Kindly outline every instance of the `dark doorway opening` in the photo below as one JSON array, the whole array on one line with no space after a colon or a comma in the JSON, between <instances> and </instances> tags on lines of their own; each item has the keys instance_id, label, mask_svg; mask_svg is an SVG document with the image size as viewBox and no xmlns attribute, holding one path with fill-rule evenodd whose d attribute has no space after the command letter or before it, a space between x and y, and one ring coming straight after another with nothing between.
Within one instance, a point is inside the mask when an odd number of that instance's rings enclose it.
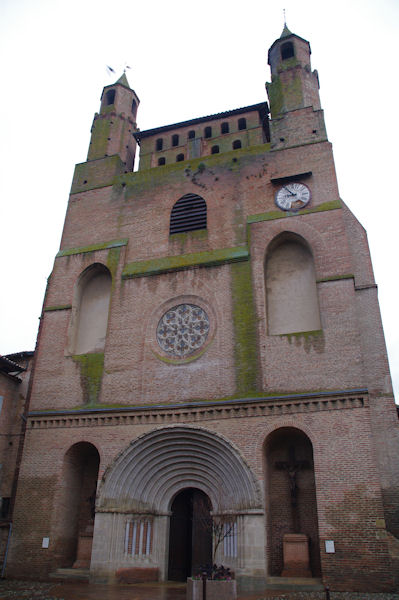
<instances>
[{"instance_id":1,"label":"dark doorway opening","mask_svg":"<svg viewBox=\"0 0 399 600\"><path fill-rule=\"evenodd\" d=\"M201 565L212 564L212 532L210 511L212 507L208 496L203 492L194 488L187 488L178 494L173 501L171 508L169 544L169 559L168 580L185 581L187 577L198 572Z\"/></svg>"}]
</instances>

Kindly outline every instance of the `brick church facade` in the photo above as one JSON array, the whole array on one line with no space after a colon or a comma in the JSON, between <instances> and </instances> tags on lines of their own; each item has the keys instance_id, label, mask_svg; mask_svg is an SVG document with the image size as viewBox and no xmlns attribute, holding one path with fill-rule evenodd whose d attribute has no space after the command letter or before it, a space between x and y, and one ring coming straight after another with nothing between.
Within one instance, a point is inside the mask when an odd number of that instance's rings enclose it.
<instances>
[{"instance_id":1,"label":"brick church facade","mask_svg":"<svg viewBox=\"0 0 399 600\"><path fill-rule=\"evenodd\" d=\"M212 541L198 528L198 511L205 506L215 518L223 518L227 533L217 549L216 561L231 567L241 585L262 586L268 577L298 574L287 559L285 543L294 538L302 541L301 574L320 578L334 590L394 591L398 569L399 497L398 425L373 273L365 231L339 196L331 145L328 140L319 98L317 72L310 69L310 43L285 29L269 50L270 80L267 102L141 132L135 123L139 100L124 76L103 90L100 112L95 115L87 161L76 166L61 243L47 287L39 333L6 574L13 576L45 577L60 568L89 569L92 581L112 581L121 569L147 574L148 579L183 579L212 556ZM133 172L136 147L140 146L139 170Z\"/></svg>"}]
</instances>

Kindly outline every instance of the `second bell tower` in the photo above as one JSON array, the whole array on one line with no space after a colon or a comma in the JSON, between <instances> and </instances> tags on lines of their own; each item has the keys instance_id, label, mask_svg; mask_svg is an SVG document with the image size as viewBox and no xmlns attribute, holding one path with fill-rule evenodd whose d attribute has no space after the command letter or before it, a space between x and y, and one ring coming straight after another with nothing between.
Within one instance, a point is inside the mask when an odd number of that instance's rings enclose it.
<instances>
[{"instance_id":1,"label":"second bell tower","mask_svg":"<svg viewBox=\"0 0 399 600\"><path fill-rule=\"evenodd\" d=\"M282 34L271 46L268 53L268 63L271 69L271 83L266 84L270 107L271 117L271 135L272 149L278 149L305 143L309 143L327 140L323 114L320 104L318 74L316 70L312 71L310 59L311 50L309 42L297 35L292 33L285 24Z\"/></svg>"},{"instance_id":2,"label":"second bell tower","mask_svg":"<svg viewBox=\"0 0 399 600\"><path fill-rule=\"evenodd\" d=\"M139 103L138 97L130 87L124 72L116 83L105 87L102 94L100 113L96 113L92 126L90 143L87 160L91 161L109 156L118 155L125 165L127 171L132 171L135 157L136 143L133 133L137 131L136 116Z\"/></svg>"}]
</instances>

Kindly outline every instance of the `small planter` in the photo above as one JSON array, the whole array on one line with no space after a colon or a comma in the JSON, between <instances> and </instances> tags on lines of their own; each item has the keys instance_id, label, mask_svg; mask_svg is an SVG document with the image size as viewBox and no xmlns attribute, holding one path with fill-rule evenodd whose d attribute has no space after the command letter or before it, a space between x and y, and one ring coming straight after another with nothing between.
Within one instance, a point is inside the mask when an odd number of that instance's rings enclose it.
<instances>
[{"instance_id":1,"label":"small planter","mask_svg":"<svg viewBox=\"0 0 399 600\"><path fill-rule=\"evenodd\" d=\"M233 600L237 598L236 580L206 580L206 600ZM203 581L200 579L187 578L187 600L203 600Z\"/></svg>"}]
</instances>

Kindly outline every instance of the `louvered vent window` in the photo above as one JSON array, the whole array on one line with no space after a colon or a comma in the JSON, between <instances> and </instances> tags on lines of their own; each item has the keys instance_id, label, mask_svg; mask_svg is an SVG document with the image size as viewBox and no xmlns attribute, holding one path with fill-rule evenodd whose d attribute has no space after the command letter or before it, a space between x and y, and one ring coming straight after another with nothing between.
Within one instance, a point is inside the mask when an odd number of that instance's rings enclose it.
<instances>
[{"instance_id":1,"label":"louvered vent window","mask_svg":"<svg viewBox=\"0 0 399 600\"><path fill-rule=\"evenodd\" d=\"M172 209L170 221L170 235L190 231L202 229L206 229L207 225L207 208L205 200L200 196L193 194L187 194L176 202Z\"/></svg>"}]
</instances>

